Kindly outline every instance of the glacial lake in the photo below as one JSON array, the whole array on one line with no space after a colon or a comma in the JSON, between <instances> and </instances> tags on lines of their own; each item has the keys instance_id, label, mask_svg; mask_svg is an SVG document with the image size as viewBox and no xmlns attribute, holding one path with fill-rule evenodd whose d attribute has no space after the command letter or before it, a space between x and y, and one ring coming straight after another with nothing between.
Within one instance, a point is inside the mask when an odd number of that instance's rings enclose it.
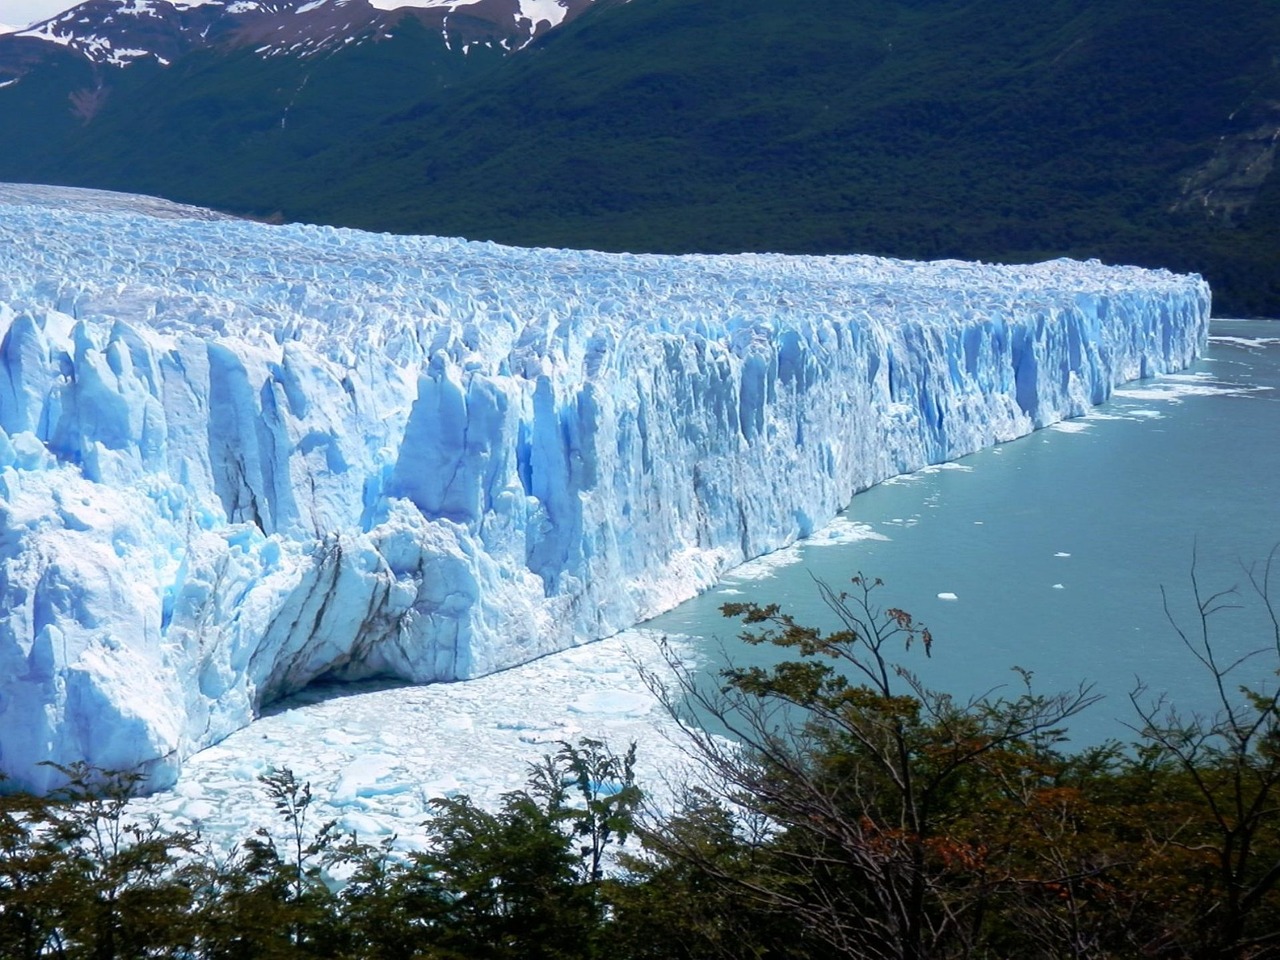
<instances>
[{"instance_id":1,"label":"glacial lake","mask_svg":"<svg viewBox=\"0 0 1280 960\"><path fill-rule=\"evenodd\" d=\"M885 581L875 595L883 605L905 609L933 632L933 657L916 648L897 658L931 685L965 698L997 688L1013 696L1021 689L1014 666L1033 672L1033 690L1047 694L1089 682L1105 698L1070 723L1072 745L1132 739L1136 716L1129 697L1139 683L1189 712L1214 708L1207 676L1179 639L1166 614L1162 586L1176 621L1194 637L1199 631L1191 580L1193 566L1203 595L1237 586L1242 609L1225 611L1209 621L1219 657L1234 659L1263 647L1231 674L1232 685L1274 683L1279 662L1270 625L1245 572L1260 569L1280 540L1280 322L1215 320L1207 356L1185 373L1120 388L1113 400L1088 416L859 493L834 527L807 543L736 571L719 587L644 625L658 632L698 637L711 676L728 657L738 663L765 662L776 654L736 642L737 625L720 614L720 605L733 599L780 603L802 623L835 626L813 583L816 577L839 589L858 573ZM1275 597L1280 604L1280 556L1273 576Z\"/></svg>"}]
</instances>

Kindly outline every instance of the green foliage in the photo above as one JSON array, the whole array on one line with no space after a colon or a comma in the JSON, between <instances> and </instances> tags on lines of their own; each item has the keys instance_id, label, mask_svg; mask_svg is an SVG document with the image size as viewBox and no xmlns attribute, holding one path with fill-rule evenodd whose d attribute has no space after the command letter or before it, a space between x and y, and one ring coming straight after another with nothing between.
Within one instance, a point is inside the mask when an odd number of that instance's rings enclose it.
<instances>
[{"instance_id":1,"label":"green foliage","mask_svg":"<svg viewBox=\"0 0 1280 960\"><path fill-rule=\"evenodd\" d=\"M1248 570L1249 586L1267 614L1271 632L1267 645L1232 663L1221 663L1210 631L1214 617L1240 603L1236 588L1204 594L1193 572L1194 628L1185 628L1170 614L1176 633L1213 681L1219 709L1213 716L1188 716L1162 701L1145 703L1140 689L1131 697L1141 721L1139 731L1148 748L1148 763L1165 787L1165 796L1184 819L1157 835L1189 856L1182 857L1185 894L1191 908L1182 925L1169 930L1168 941L1187 953L1217 956L1236 955L1242 948L1280 952L1280 702L1280 685L1268 691L1231 687L1230 674L1240 663L1262 654L1280 664L1280 623L1272 596L1272 575L1277 555L1273 552L1261 570Z\"/></svg>"},{"instance_id":2,"label":"green foliage","mask_svg":"<svg viewBox=\"0 0 1280 960\"><path fill-rule=\"evenodd\" d=\"M325 859L336 842L333 821L324 823L313 833L309 832L308 816L313 798L309 784L300 783L288 767L263 774L259 779L279 818L280 843L271 829L261 826L229 863L206 872L207 892L204 917L208 930L204 944L207 956L221 960L282 957L328 956L333 935L335 899L321 876Z\"/></svg>"},{"instance_id":3,"label":"green foliage","mask_svg":"<svg viewBox=\"0 0 1280 960\"><path fill-rule=\"evenodd\" d=\"M852 592L837 593L821 584L822 596L843 627L829 634L797 623L775 605L729 604L723 610L753 628L742 639L797 652L801 658L771 667L731 668L723 672L724 686L709 692L686 680L682 691L747 749L728 747L685 720L696 753L726 787L726 809L772 828L772 834L757 846L750 874L721 873L721 881L761 909L799 918L815 949L849 957L933 957L981 948L984 933L981 918L995 892L982 831L971 828L972 817L1001 801L999 779L1056 764L1053 747L1064 721L1094 701L1087 688L1047 698L1028 689L1016 698L960 701L924 686L911 672L889 660L892 646L932 648L932 636L901 609L878 609L874 595L881 583L855 576ZM689 857L687 842L668 843L669 856Z\"/></svg>"},{"instance_id":4,"label":"green foliage","mask_svg":"<svg viewBox=\"0 0 1280 960\"><path fill-rule=\"evenodd\" d=\"M0 905L0 955L29 960L42 956L56 935L58 926L57 900L51 890L54 868L59 855L56 847L37 842L38 825L48 817L48 801L22 794L0 795Z\"/></svg>"},{"instance_id":5,"label":"green foliage","mask_svg":"<svg viewBox=\"0 0 1280 960\"><path fill-rule=\"evenodd\" d=\"M140 779L130 775L100 776L84 764L58 768L68 783L47 801L18 796L0 801L0 837L4 859L0 860L0 956L82 958L148 957L177 951L190 944L196 934L188 918L191 899L183 857L194 849L191 835L162 831L154 817L140 822L125 816L124 807Z\"/></svg>"},{"instance_id":6,"label":"green foliage","mask_svg":"<svg viewBox=\"0 0 1280 960\"><path fill-rule=\"evenodd\" d=\"M656 960L744 960L748 958L797 958L822 956L808 935L803 917L776 909L752 895L764 879L772 833L766 822L748 817L703 787L689 787L678 812L644 829L644 854L624 859L629 873L610 883L611 921L608 932L611 955Z\"/></svg>"},{"instance_id":7,"label":"green foliage","mask_svg":"<svg viewBox=\"0 0 1280 960\"><path fill-rule=\"evenodd\" d=\"M436 801L435 849L414 859L425 891L431 941L444 956L485 958L558 957L582 956L580 949L590 931L595 912L588 891L575 882L577 862L560 827L558 812L524 791L508 795L496 815L478 809L466 798Z\"/></svg>"},{"instance_id":8,"label":"green foliage","mask_svg":"<svg viewBox=\"0 0 1280 960\"><path fill-rule=\"evenodd\" d=\"M477 958L569 958L594 956L607 908L601 890L606 859L615 844L623 844L632 830L640 793L634 782L635 745L619 758L600 741L584 738L577 744L562 742L559 751L531 769L528 789L507 794L496 814L480 810L467 797L434 800L433 848L414 857L412 874L418 911L427 919L425 937L443 956Z\"/></svg>"},{"instance_id":9,"label":"green foliage","mask_svg":"<svg viewBox=\"0 0 1280 960\"><path fill-rule=\"evenodd\" d=\"M127 816L125 802L138 779L61 767L69 786L55 797L0 796L0 957L81 958L452 960L741 960L745 958L1157 957L1258 959L1280 951L1280 690L1236 689L1214 639L1222 614L1249 593L1265 614L1266 642L1254 655L1280 660L1280 631L1269 564L1248 574L1250 591L1203 593L1193 577L1191 618L1171 619L1219 698L1215 716L1186 716L1136 690L1138 744L1064 753L1063 724L1094 700L1088 688L1048 696L1035 692L1028 674L1016 694L961 701L927 687L894 657L933 654L935 639L906 612L878 605L879 582L857 577L843 593L818 585L838 624L829 632L798 623L777 605L730 604L724 612L743 621L745 642L776 647L782 659L772 667L728 668L711 688L682 673L677 690L658 690L685 731L699 772L671 814L642 813L633 745L620 756L593 738L559 743L493 811L458 797L433 801L428 848L407 854L392 836L372 844L312 821L313 792L287 768L260 778L277 816L221 862L194 839ZM734 739L708 733L707 719Z\"/></svg>"},{"instance_id":10,"label":"green foliage","mask_svg":"<svg viewBox=\"0 0 1280 960\"><path fill-rule=\"evenodd\" d=\"M1270 955L1280 944L1280 790L1278 693L1230 692L1228 677L1234 664L1219 664L1208 628L1225 595L1196 596L1199 637L1184 635L1221 697L1222 713L1209 721L1140 707L1142 742L1129 752L1112 744L1072 756L1060 752L1062 723L1094 700L1087 688L1048 697L1034 692L1028 675L1019 696L960 701L928 688L889 656L898 645L931 653L932 639L906 612L876 605L878 582L857 577L849 593L820 588L842 627L829 634L797 623L775 605L731 604L724 611L749 626L742 639L799 654L771 668L728 668L719 689L703 689L685 674L677 696L667 695L718 790L694 794L684 813L654 829L645 839L656 858L650 874L670 883L685 870L683 907L713 902L718 916L736 917L749 910L775 919L737 932L743 955L776 955L780 924L799 919L800 956L912 958L964 956L1247 957ZM1265 651L1280 664L1280 634L1268 588L1270 568L1251 579L1275 634ZM676 910L644 888L623 902L631 909ZM742 746L729 746L703 729L709 716ZM694 912L685 919L706 945L717 942ZM692 876L711 886L694 898Z\"/></svg>"},{"instance_id":11,"label":"green foliage","mask_svg":"<svg viewBox=\"0 0 1280 960\"><path fill-rule=\"evenodd\" d=\"M1184 187L1212 162L1222 142L1280 126L1270 105L1280 99L1280 9L1270 0L1209 4L1188 0L930 0L811 0L787 5L758 0L639 0L602 4L515 56L491 60L441 51L437 38L404 25L393 39L311 59L193 56L164 71L124 73L99 115L86 125L64 123L50 92L34 97L35 80L0 90L0 129L47 130L0 156L0 176L140 190L258 215L525 244L676 253L744 250L1018 261L1065 255L1200 271L1212 282L1222 314L1280 314L1280 175L1266 176L1247 210L1231 216L1184 197Z\"/></svg>"},{"instance_id":12,"label":"green foliage","mask_svg":"<svg viewBox=\"0 0 1280 960\"><path fill-rule=\"evenodd\" d=\"M345 880L338 893L341 923L331 940L331 956L367 960L408 960L422 955L421 933L423 892L416 874L404 870L404 858L394 850L395 837L387 837L375 845L360 842L356 837L348 836L327 853L328 866L344 871Z\"/></svg>"},{"instance_id":13,"label":"green foliage","mask_svg":"<svg viewBox=\"0 0 1280 960\"><path fill-rule=\"evenodd\" d=\"M606 855L613 844L624 845L633 828L635 817L642 795L634 781L635 743L620 757L612 753L603 742L584 736L577 745L562 741L557 755L547 757L532 770L531 788L566 825L572 837L579 842L578 851L585 879L595 884L603 878Z\"/></svg>"}]
</instances>

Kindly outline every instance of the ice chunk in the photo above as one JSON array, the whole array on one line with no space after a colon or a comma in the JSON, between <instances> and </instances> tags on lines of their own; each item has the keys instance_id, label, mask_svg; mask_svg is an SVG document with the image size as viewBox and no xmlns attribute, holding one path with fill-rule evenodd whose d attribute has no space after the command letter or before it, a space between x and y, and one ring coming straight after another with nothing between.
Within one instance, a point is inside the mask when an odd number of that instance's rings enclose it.
<instances>
[{"instance_id":1,"label":"ice chunk","mask_svg":"<svg viewBox=\"0 0 1280 960\"><path fill-rule=\"evenodd\" d=\"M567 708L571 712L585 714L640 715L649 711L652 706L651 698L638 693L622 691L613 691L605 690L585 694L570 703Z\"/></svg>"},{"instance_id":2,"label":"ice chunk","mask_svg":"<svg viewBox=\"0 0 1280 960\"><path fill-rule=\"evenodd\" d=\"M357 799L401 793L413 788L401 778L399 761L391 757L376 754L361 757L351 762L342 773L335 788L331 802L336 805L354 803Z\"/></svg>"}]
</instances>

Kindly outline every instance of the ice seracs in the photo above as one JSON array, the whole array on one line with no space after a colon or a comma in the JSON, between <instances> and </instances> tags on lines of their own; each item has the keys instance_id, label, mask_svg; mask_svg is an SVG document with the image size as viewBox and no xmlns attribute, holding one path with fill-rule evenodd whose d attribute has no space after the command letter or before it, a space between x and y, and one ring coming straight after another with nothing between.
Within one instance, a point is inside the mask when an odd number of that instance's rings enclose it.
<instances>
[{"instance_id":1,"label":"ice seracs","mask_svg":"<svg viewBox=\"0 0 1280 960\"><path fill-rule=\"evenodd\" d=\"M247 723L263 705L318 680L387 677L426 681L473 677L621 630L705 588L729 567L813 533L865 486L1083 412L1124 381L1186 366L1206 339L1210 293L1200 278L1066 261L1015 267L837 257L612 255L242 222L141 197L0 185L0 768L22 785L46 789L54 776L41 760L146 768L158 785L170 779L183 757Z\"/></svg>"}]
</instances>

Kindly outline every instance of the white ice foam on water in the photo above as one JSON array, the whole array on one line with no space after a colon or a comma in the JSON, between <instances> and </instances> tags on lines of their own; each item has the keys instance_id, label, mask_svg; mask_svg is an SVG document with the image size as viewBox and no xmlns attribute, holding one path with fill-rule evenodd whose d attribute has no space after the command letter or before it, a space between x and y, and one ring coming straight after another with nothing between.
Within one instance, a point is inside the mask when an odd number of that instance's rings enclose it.
<instances>
[{"instance_id":1,"label":"white ice foam on water","mask_svg":"<svg viewBox=\"0 0 1280 960\"><path fill-rule=\"evenodd\" d=\"M877 531L869 524L840 516L803 542L805 548L842 545L869 540L882 541L890 541L889 537Z\"/></svg>"},{"instance_id":2,"label":"white ice foam on water","mask_svg":"<svg viewBox=\"0 0 1280 960\"><path fill-rule=\"evenodd\" d=\"M779 550L740 564L725 575L724 582L731 583L755 582L768 579L776 575L779 570L802 561L802 556L795 550Z\"/></svg>"},{"instance_id":3,"label":"white ice foam on water","mask_svg":"<svg viewBox=\"0 0 1280 960\"><path fill-rule=\"evenodd\" d=\"M1226 335L1214 335L1209 337L1209 342L1242 347L1249 349L1262 348L1270 346L1280 345L1280 337L1241 337Z\"/></svg>"},{"instance_id":4,"label":"white ice foam on water","mask_svg":"<svg viewBox=\"0 0 1280 960\"><path fill-rule=\"evenodd\" d=\"M953 592L941 592L937 594L937 598L944 601L954 601L958 600L958 596Z\"/></svg>"},{"instance_id":5,"label":"white ice foam on water","mask_svg":"<svg viewBox=\"0 0 1280 960\"><path fill-rule=\"evenodd\" d=\"M833 546L871 540L887 541L891 539L876 531L868 524L841 516L799 543L787 548L781 549L744 563L734 568L724 576L724 582L733 584L763 581L775 576L779 570L803 561L802 548ZM732 595L742 592L729 587L720 592Z\"/></svg>"},{"instance_id":6,"label":"white ice foam on water","mask_svg":"<svg viewBox=\"0 0 1280 960\"><path fill-rule=\"evenodd\" d=\"M1084 413L1124 382L1185 367L1201 353L1208 332L1209 290L1198 277L1072 261L1013 266L833 257L617 255L243 222L163 201L67 188L1 185L0 203L0 770L35 790L52 784L48 761L142 768L159 785L174 779L184 759L240 729L269 705L317 681L394 677L417 683L476 678L620 631L709 587L731 568L814 534L866 487ZM361 767L347 781L356 802L385 782ZM387 756L423 743L384 726ZM263 758L228 771L252 778Z\"/></svg>"},{"instance_id":7,"label":"white ice foam on water","mask_svg":"<svg viewBox=\"0 0 1280 960\"><path fill-rule=\"evenodd\" d=\"M614 716L640 716L649 713L652 707L652 697L639 693L612 690L590 692L579 697L567 705L569 713Z\"/></svg>"},{"instance_id":8,"label":"white ice foam on water","mask_svg":"<svg viewBox=\"0 0 1280 960\"><path fill-rule=\"evenodd\" d=\"M1113 391L1113 397L1117 399L1179 403L1186 397L1213 396L1244 396L1272 391L1269 386L1261 386L1234 384L1220 380L1214 374L1206 372L1184 374L1169 373L1157 381L1120 388ZM1128 411L1130 416L1150 416L1150 411L1136 412Z\"/></svg>"},{"instance_id":9,"label":"white ice foam on water","mask_svg":"<svg viewBox=\"0 0 1280 960\"><path fill-rule=\"evenodd\" d=\"M1091 425L1086 419L1075 419L1071 420L1065 420L1051 425L1051 429L1058 432L1069 433L1081 433L1090 429Z\"/></svg>"}]
</instances>

